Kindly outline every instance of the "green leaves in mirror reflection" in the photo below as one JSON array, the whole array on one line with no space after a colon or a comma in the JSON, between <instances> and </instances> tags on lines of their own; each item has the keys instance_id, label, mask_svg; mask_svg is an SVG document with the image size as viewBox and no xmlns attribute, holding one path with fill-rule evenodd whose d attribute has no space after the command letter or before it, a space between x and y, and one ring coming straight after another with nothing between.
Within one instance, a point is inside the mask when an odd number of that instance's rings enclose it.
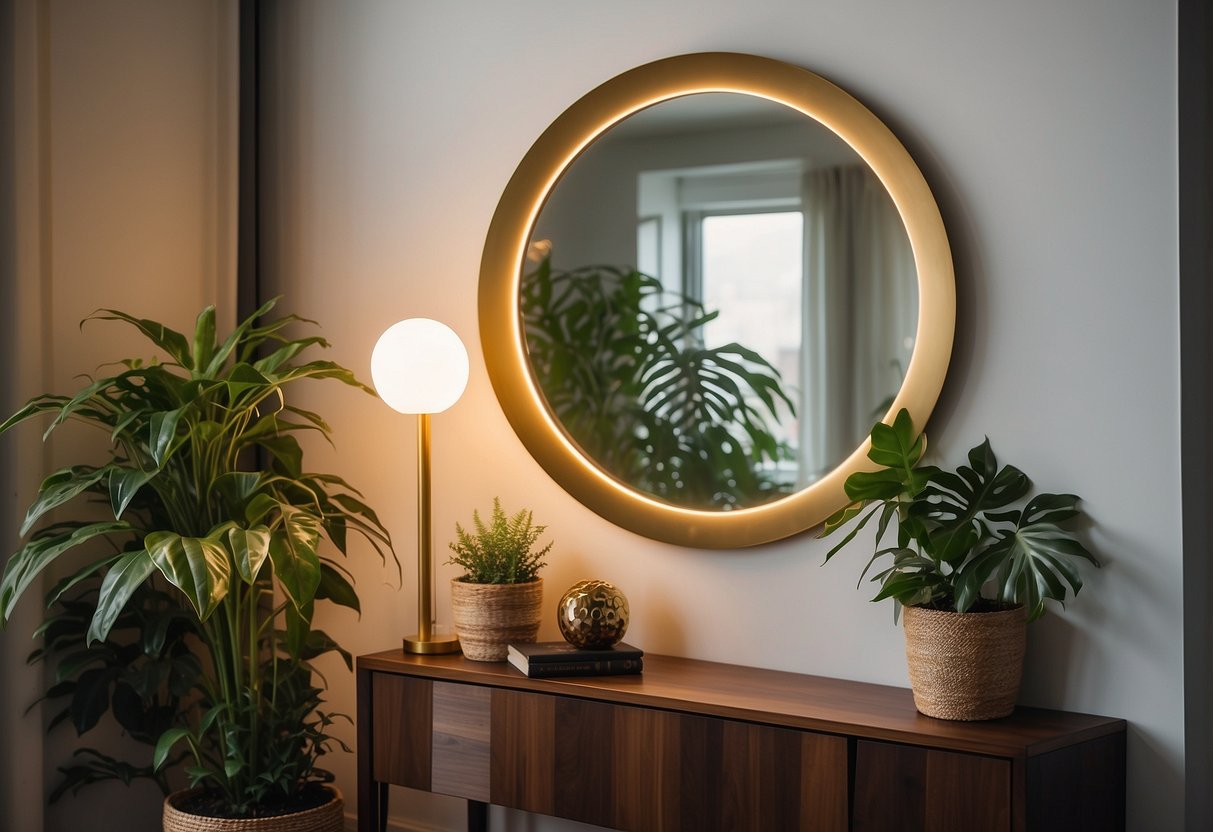
<instances>
[{"instance_id":1,"label":"green leaves in mirror reflection","mask_svg":"<svg viewBox=\"0 0 1213 832\"><path fill-rule=\"evenodd\" d=\"M520 297L530 367L551 411L591 461L628 486L677 506L705 509L731 509L761 504L788 494L794 485L775 472L779 461L794 459L790 448L776 439L770 425L796 413L777 370L758 353L736 342L710 347L703 344L703 328L719 314L680 294L665 290L660 282L631 268L600 266L558 271L547 257L522 278Z\"/></svg>"},{"instance_id":2,"label":"green leaves in mirror reflection","mask_svg":"<svg viewBox=\"0 0 1213 832\"><path fill-rule=\"evenodd\" d=\"M1065 601L1068 589L1077 595L1083 584L1076 563L1082 559L1098 567L1098 561L1063 524L1082 516L1074 494L1031 494L1031 482L1022 471L1011 465L1000 466L988 439L968 452L968 463L951 472L921 463L926 447L926 436L914 430L908 411L901 409L892 425L877 423L872 430L869 457L880 469L851 475L844 486L851 503L826 521L821 538L850 527L845 537L828 552L826 561L848 545L873 518L877 520L874 551L860 577L861 582L880 559L889 558L888 564L871 578L882 586L874 601L893 598L903 605L923 605L962 612L982 608L983 600L1027 606L1029 621L1044 615L1046 600ZM882 545L891 525L896 525L896 546Z\"/></svg>"}]
</instances>

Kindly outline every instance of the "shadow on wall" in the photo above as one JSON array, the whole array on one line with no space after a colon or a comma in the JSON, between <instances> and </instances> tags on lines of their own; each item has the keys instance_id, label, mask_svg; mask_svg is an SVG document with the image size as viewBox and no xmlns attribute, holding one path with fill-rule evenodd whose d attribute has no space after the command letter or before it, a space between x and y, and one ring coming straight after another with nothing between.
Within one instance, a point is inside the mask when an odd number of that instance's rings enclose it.
<instances>
[{"instance_id":1,"label":"shadow on wall","mask_svg":"<svg viewBox=\"0 0 1213 832\"><path fill-rule=\"evenodd\" d=\"M1121 628L1115 640L1109 633L1123 601L1111 597L1105 590L1110 585L1133 587L1129 601L1143 619L1167 609L1165 578L1147 564L1126 554L1138 544L1108 532L1109 525L1093 515L1087 535L1101 560L1102 569L1088 573L1084 589L1073 602L1073 613L1061 613L1057 608L1028 628L1028 646L1020 704L1061 709L1080 692L1091 688L1092 681L1102 675L1106 666L1120 664L1149 668L1156 662L1150 657L1166 655L1174 648L1150 635L1160 633L1160 628L1147 623L1128 630ZM1179 805L1184 801L1184 758L1147 730L1130 721L1127 736L1127 762L1132 793L1156 795L1163 805ZM1154 821L1128 815L1127 828L1154 828ZM1092 709L1113 715L1120 715L1093 704Z\"/></svg>"}]
</instances>

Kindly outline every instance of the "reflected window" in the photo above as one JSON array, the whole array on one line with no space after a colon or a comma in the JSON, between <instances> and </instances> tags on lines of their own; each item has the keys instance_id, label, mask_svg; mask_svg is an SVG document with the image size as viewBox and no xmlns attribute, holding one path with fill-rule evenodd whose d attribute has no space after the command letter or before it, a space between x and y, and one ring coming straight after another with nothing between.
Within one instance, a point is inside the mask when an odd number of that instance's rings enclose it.
<instances>
[{"instance_id":1,"label":"reflected window","mask_svg":"<svg viewBox=\"0 0 1213 832\"><path fill-rule=\"evenodd\" d=\"M743 213L699 213L687 218L698 226L689 237L698 241L696 256L688 258L696 272L689 276L692 297L698 297L707 309L728 309L730 314L715 319L704 327L705 345L712 347L734 342L746 345L766 358L792 386L801 376L801 311L803 279L803 214L799 211L766 211ZM778 439L794 447L799 443L796 420L787 416L772 428Z\"/></svg>"},{"instance_id":2,"label":"reflected window","mask_svg":"<svg viewBox=\"0 0 1213 832\"><path fill-rule=\"evenodd\" d=\"M641 217L637 225L637 269L642 273L661 280L661 217L657 216Z\"/></svg>"}]
</instances>

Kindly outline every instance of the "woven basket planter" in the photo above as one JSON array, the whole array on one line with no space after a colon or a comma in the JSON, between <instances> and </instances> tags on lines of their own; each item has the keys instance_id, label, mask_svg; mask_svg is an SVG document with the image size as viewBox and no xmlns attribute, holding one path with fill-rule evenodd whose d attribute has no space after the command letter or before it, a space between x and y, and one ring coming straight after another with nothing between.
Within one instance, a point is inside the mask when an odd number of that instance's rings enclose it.
<instances>
[{"instance_id":1,"label":"woven basket planter","mask_svg":"<svg viewBox=\"0 0 1213 832\"><path fill-rule=\"evenodd\" d=\"M1008 610L976 613L960 613L907 606L902 609L909 674L916 708L923 714L942 719L968 721L995 719L1009 715L1014 709L1019 693L1026 639L1026 609L1020 606Z\"/></svg>"},{"instance_id":2,"label":"woven basket planter","mask_svg":"<svg viewBox=\"0 0 1213 832\"><path fill-rule=\"evenodd\" d=\"M344 805L341 791L332 785L326 787L333 795L333 799L320 806L292 814L269 817L244 819L214 818L186 813L177 808L176 803L194 793L194 789L174 792L165 800L163 816L163 832L342 832L344 825Z\"/></svg>"},{"instance_id":3,"label":"woven basket planter","mask_svg":"<svg viewBox=\"0 0 1213 832\"><path fill-rule=\"evenodd\" d=\"M452 580L452 614L454 626L464 655L469 659L480 661L505 661L509 644L535 642L542 615L543 579L538 578L532 582L516 584L476 584L457 579Z\"/></svg>"}]
</instances>

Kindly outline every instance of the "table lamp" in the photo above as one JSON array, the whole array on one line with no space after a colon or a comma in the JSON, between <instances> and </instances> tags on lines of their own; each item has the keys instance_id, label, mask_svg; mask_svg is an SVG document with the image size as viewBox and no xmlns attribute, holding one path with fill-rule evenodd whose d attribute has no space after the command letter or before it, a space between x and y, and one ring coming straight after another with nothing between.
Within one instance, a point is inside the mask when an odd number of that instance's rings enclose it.
<instances>
[{"instance_id":1,"label":"table lamp","mask_svg":"<svg viewBox=\"0 0 1213 832\"><path fill-rule=\"evenodd\" d=\"M404 638L404 650L409 653L426 654L454 653L460 649L457 637L433 634L430 469L430 414L443 412L457 401L466 387L469 375L469 361L467 351L456 333L440 322L424 318L413 318L398 322L385 331L376 344L371 357L371 374L377 392L387 405L399 412L418 415L418 633Z\"/></svg>"}]
</instances>

